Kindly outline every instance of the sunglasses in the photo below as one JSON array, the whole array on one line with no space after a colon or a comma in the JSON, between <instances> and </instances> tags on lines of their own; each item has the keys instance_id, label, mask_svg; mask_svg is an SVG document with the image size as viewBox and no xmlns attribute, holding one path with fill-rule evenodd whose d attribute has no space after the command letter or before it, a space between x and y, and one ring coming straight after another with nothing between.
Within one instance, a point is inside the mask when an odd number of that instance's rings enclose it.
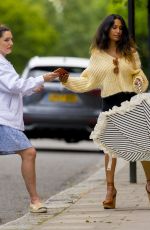
<instances>
[{"instance_id":1,"label":"sunglasses","mask_svg":"<svg viewBox=\"0 0 150 230\"><path fill-rule=\"evenodd\" d=\"M113 63L115 66L113 72L116 74L120 73L119 72L119 63L118 58L114 58L116 59L113 59Z\"/></svg>"}]
</instances>

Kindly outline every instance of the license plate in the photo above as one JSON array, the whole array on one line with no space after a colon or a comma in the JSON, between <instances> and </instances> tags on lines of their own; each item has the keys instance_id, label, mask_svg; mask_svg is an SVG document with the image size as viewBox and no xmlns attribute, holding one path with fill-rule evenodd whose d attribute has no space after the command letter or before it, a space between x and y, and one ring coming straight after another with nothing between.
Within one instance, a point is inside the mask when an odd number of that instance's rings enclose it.
<instances>
[{"instance_id":1,"label":"license plate","mask_svg":"<svg viewBox=\"0 0 150 230\"><path fill-rule=\"evenodd\" d=\"M77 96L73 94L63 94L51 93L50 95L49 93L48 100L51 102L55 102L70 103L76 103L78 100Z\"/></svg>"}]
</instances>

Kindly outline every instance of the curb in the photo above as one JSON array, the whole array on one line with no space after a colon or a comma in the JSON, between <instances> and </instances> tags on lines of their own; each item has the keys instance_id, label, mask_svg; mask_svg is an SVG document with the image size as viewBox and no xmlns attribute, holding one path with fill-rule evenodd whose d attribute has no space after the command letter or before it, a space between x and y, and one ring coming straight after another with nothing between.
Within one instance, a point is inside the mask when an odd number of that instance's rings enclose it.
<instances>
[{"instance_id":1,"label":"curb","mask_svg":"<svg viewBox=\"0 0 150 230\"><path fill-rule=\"evenodd\" d=\"M90 192L101 184L103 185L105 181L105 169L103 168L99 168L97 172L93 174L85 180L76 185L61 192L49 198L45 203L48 208L48 212L45 214L33 214L29 212L20 218L17 219L0 226L0 230L32 230L32 229L42 225L42 224L48 220L53 218L61 213L75 203L80 199L86 194ZM116 172L117 173L125 166L127 162L121 159L118 159L117 165Z\"/></svg>"}]
</instances>

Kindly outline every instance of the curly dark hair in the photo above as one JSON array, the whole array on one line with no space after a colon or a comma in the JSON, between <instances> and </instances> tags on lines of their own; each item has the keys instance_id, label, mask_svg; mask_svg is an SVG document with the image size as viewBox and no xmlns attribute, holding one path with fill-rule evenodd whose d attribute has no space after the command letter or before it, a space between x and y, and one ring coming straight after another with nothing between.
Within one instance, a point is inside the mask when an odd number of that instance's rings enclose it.
<instances>
[{"instance_id":1,"label":"curly dark hair","mask_svg":"<svg viewBox=\"0 0 150 230\"><path fill-rule=\"evenodd\" d=\"M92 42L91 46L91 50L95 49L96 48L102 50L107 50L109 47L109 40L110 42L109 36L109 32L113 25L114 25L114 21L115 19L119 19L121 21L122 27L122 34L121 38L117 43L117 51L121 53L124 57L130 60L132 60L133 54L133 50L136 50L136 45L132 38L130 37L128 29L124 20L121 15L116 14L112 14L108 16L104 19L104 20L99 26Z\"/></svg>"},{"instance_id":2,"label":"curly dark hair","mask_svg":"<svg viewBox=\"0 0 150 230\"><path fill-rule=\"evenodd\" d=\"M11 31L6 25L0 24L0 37L2 37L4 32L9 31Z\"/></svg>"}]
</instances>

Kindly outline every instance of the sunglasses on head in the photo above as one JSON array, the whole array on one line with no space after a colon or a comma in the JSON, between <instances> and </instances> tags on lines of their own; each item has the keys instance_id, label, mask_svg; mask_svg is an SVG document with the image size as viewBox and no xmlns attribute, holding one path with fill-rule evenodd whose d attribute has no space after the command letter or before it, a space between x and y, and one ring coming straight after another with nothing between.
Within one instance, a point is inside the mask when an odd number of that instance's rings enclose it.
<instances>
[{"instance_id":1,"label":"sunglasses on head","mask_svg":"<svg viewBox=\"0 0 150 230\"><path fill-rule=\"evenodd\" d=\"M120 73L119 72L119 63L118 58L114 58L116 59L113 59L113 63L115 66L113 72L116 74Z\"/></svg>"}]
</instances>

